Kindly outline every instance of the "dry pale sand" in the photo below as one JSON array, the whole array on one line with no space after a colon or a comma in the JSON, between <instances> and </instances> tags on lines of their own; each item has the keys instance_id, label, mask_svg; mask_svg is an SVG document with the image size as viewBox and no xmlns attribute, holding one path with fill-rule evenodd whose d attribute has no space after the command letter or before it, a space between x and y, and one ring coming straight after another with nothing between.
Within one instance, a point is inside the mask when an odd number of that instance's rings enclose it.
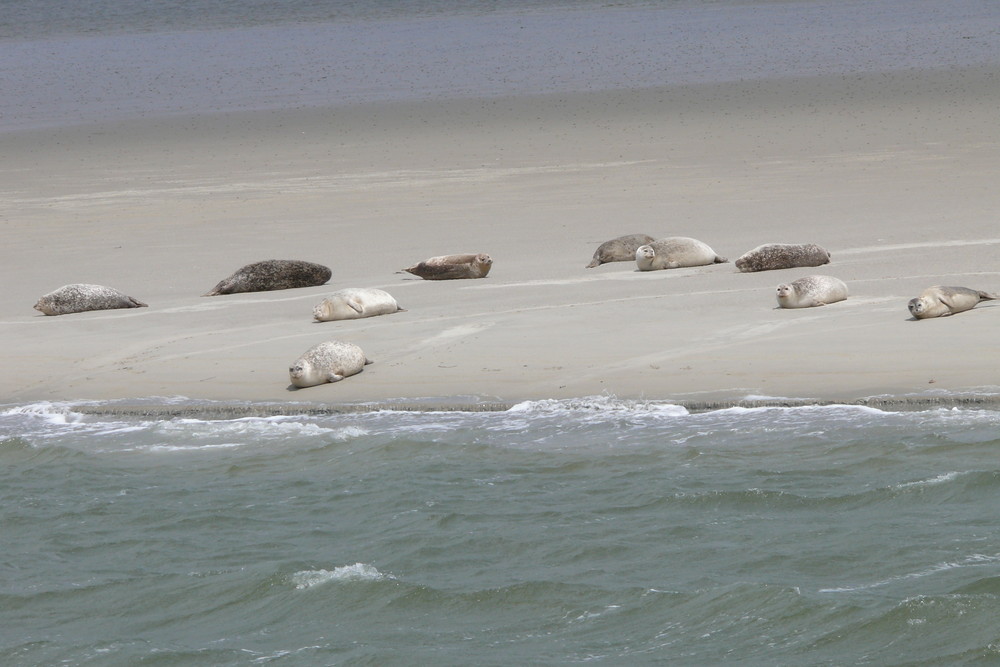
<instances>
[{"instance_id":1,"label":"dry pale sand","mask_svg":"<svg viewBox=\"0 0 1000 667\"><path fill-rule=\"evenodd\" d=\"M170 118L0 135L0 219L4 234L4 279L0 297L0 400L6 402L153 397L336 404L375 401L499 402L609 394L624 398L725 402L755 395L834 401L953 392L992 393L1000 383L1000 302L939 320L910 320L905 302L931 284L953 284L1000 292L1000 122L1000 85L992 68L784 80L506 99L443 101L331 109ZM620 234L696 236L730 259L764 242L817 242L833 252L826 267L740 274L732 264L642 273L631 262L584 269L598 244ZM334 276L326 287L207 298L199 296L244 263L269 258L299 258L329 265ZM327 339L353 340L376 362L345 382L292 391L286 369L307 347ZM31 309L38 296L74 281L112 286L150 304L149 308L46 317ZM348 286L386 288L407 312L363 320L314 324L311 308L329 292ZM774 286L809 273L827 273L849 283L848 301L805 310L776 310ZM430 282L395 271L434 254L482 251L494 256L493 272L484 280Z\"/></svg>"}]
</instances>

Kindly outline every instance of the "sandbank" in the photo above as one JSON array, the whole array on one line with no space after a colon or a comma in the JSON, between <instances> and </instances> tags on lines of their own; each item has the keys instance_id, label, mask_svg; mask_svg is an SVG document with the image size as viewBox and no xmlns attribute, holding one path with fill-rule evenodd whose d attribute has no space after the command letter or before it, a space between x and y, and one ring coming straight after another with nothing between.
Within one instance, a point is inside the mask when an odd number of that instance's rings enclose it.
<instances>
[{"instance_id":1,"label":"sandbank","mask_svg":"<svg viewBox=\"0 0 1000 667\"><path fill-rule=\"evenodd\" d=\"M1000 301L953 317L915 322L905 303L928 285L950 284L1000 292L998 69L968 68L762 80L585 93L376 104L294 110L175 116L0 134L0 217L4 232L4 285L0 293L0 401L7 403L164 397L278 404L507 404L521 400L609 395L621 398L711 403L772 398L819 402L998 394ZM698 237L731 260L762 243L819 243L833 254L829 266L745 274L729 264L642 273L631 262L584 269L597 245L621 234ZM216 297L199 296L241 265L267 258L303 259L329 265L334 275L327 286ZM344 382L294 391L286 369L306 348L327 338L354 341L376 362ZM31 308L39 296L68 283L103 283L145 301L148 308L45 317ZM407 311L364 320L315 324L310 311L326 294L344 287L379 287L392 293ZM848 301L805 310L777 310L774 287L809 273L836 275L851 288ZM496 264L483 280L423 281L397 271L426 257L458 252L488 252Z\"/></svg>"}]
</instances>

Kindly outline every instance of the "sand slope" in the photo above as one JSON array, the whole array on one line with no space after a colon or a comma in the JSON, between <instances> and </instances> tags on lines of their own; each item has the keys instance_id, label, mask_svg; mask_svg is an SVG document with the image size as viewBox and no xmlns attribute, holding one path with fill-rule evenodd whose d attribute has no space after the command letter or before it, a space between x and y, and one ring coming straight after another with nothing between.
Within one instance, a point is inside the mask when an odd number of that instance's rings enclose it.
<instances>
[{"instance_id":1,"label":"sand slope","mask_svg":"<svg viewBox=\"0 0 1000 667\"><path fill-rule=\"evenodd\" d=\"M968 69L672 87L663 89L173 118L0 135L0 217L4 232L4 288L0 293L0 398L6 401L163 396L240 400L341 402L460 396L504 401L608 393L623 397L726 400L751 395L836 399L942 390L979 390L1000 385L1000 305L987 303L950 319L911 321L905 302L931 284L953 284L1000 292L1000 193L995 182L1000 153L1000 91L993 71ZM823 267L741 275L732 264L643 273L627 262L584 269L597 245L615 236L637 232L698 237L730 260L763 242L818 243L832 252L833 262ZM208 298L198 296L245 263L269 258L303 259L330 265L334 278L324 287ZM343 383L290 392L286 368L303 350L328 337L359 343L376 363ZM39 296L71 281L106 284L150 304L150 308L45 317L30 308ZM387 289L407 312L363 320L314 324L310 311L327 293L352 286ZM794 311L775 309L774 286L809 273L831 273L848 282L851 298L827 307ZM482 251L494 256L494 269L484 280L431 282L395 272L431 255Z\"/></svg>"}]
</instances>

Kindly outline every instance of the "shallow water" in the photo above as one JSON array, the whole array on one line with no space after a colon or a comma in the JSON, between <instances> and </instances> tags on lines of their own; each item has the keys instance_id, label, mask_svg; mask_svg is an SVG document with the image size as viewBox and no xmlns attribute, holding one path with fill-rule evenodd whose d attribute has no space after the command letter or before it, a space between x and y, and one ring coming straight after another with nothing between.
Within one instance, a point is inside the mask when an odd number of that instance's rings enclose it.
<instances>
[{"instance_id":1,"label":"shallow water","mask_svg":"<svg viewBox=\"0 0 1000 667\"><path fill-rule=\"evenodd\" d=\"M993 514L1000 491L1000 412L957 408L898 413L846 406L718 410L694 415L677 405L594 399L520 404L503 413L380 412L314 417L149 420L84 415L69 405L8 406L0 415L4 541L0 660L5 664L512 664L565 664L588 661L672 664L988 664L1000 658L994 611L1000 595L1000 543Z\"/></svg>"},{"instance_id":2,"label":"shallow water","mask_svg":"<svg viewBox=\"0 0 1000 667\"><path fill-rule=\"evenodd\" d=\"M989 0L951 0L947 4L925 0L697 0L601 2L594 0L519 0L510 3L433 0L374 2L295 0L280 3L245 0L154 3L137 0L47 0L4 2L0 14L0 74L5 94L0 97L0 131L187 114L336 106L359 103L612 90L796 76L842 75L923 68L955 68L1000 64L1000 5Z\"/></svg>"}]
</instances>

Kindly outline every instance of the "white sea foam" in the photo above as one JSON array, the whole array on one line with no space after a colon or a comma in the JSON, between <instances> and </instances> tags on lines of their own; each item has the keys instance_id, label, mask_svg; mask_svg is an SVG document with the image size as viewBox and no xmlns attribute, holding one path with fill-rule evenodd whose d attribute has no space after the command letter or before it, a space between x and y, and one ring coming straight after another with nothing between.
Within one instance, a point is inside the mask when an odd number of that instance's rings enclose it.
<instances>
[{"instance_id":1,"label":"white sea foam","mask_svg":"<svg viewBox=\"0 0 1000 667\"><path fill-rule=\"evenodd\" d=\"M352 565L337 567L332 570L305 570L297 572L292 575L291 580L296 589L306 589L333 582L360 581L378 581L396 578L391 575L386 575L372 565L358 562Z\"/></svg>"},{"instance_id":2,"label":"white sea foam","mask_svg":"<svg viewBox=\"0 0 1000 667\"><path fill-rule=\"evenodd\" d=\"M931 486L952 481L958 478L962 473L956 471L952 471L927 479L897 484L894 488L901 489L912 487L916 487Z\"/></svg>"},{"instance_id":3,"label":"white sea foam","mask_svg":"<svg viewBox=\"0 0 1000 667\"><path fill-rule=\"evenodd\" d=\"M72 410L75 404L68 402L56 402L43 401L24 405L12 406L0 412L0 416L22 416L34 417L51 424L58 425L76 423L82 420L83 415Z\"/></svg>"},{"instance_id":4,"label":"white sea foam","mask_svg":"<svg viewBox=\"0 0 1000 667\"><path fill-rule=\"evenodd\" d=\"M819 589L818 593L830 593L853 592L883 587L899 581L921 578L952 570L1000 563L1000 555L993 555L973 554L958 561L949 561L935 564L921 570L890 577L871 583Z\"/></svg>"},{"instance_id":5,"label":"white sea foam","mask_svg":"<svg viewBox=\"0 0 1000 667\"><path fill-rule=\"evenodd\" d=\"M670 403L634 400L623 400L608 396L592 396L575 399L550 399L520 402L510 407L506 412L510 414L522 414L526 416L572 415L576 417L584 417L588 413L605 416L614 415L650 414L666 416L681 416L689 414L688 410L682 406Z\"/></svg>"}]
</instances>

